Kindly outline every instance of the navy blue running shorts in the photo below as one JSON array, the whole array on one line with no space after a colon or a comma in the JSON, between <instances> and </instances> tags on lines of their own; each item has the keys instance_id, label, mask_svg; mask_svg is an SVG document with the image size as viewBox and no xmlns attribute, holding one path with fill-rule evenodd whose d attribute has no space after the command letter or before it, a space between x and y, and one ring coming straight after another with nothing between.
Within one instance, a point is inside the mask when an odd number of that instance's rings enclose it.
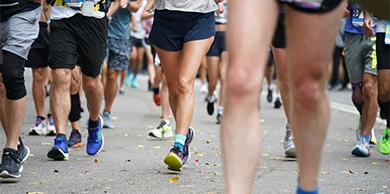
<instances>
[{"instance_id":1,"label":"navy blue running shorts","mask_svg":"<svg viewBox=\"0 0 390 194\"><path fill-rule=\"evenodd\" d=\"M215 56L219 57L221 56L222 52L226 51L225 40L225 32L223 31L217 31L215 37L215 39L206 56Z\"/></svg>"},{"instance_id":2,"label":"navy blue running shorts","mask_svg":"<svg viewBox=\"0 0 390 194\"><path fill-rule=\"evenodd\" d=\"M182 50L184 43L191 41L207 39L215 35L215 25L214 14L213 12L207 13L199 13L187 12L164 10L156 10L154 16L154 21L150 35L149 39L153 45L161 49L168 51L178 51Z\"/></svg>"}]
</instances>

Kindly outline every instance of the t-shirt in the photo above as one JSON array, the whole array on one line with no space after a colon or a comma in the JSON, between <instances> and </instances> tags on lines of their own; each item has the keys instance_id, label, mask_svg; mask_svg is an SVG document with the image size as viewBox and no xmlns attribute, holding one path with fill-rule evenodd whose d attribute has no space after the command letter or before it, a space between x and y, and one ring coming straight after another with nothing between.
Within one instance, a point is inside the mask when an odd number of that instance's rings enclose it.
<instances>
[{"instance_id":1,"label":"t-shirt","mask_svg":"<svg viewBox=\"0 0 390 194\"><path fill-rule=\"evenodd\" d=\"M130 26L131 14L129 10L126 9L128 8L118 8L118 9L112 17L112 19L108 26L108 37L114 38L117 39L130 39Z\"/></svg>"},{"instance_id":2,"label":"t-shirt","mask_svg":"<svg viewBox=\"0 0 390 194\"><path fill-rule=\"evenodd\" d=\"M186 12L208 13L215 11L218 8L214 0L155 0L155 2L154 9L161 10L181 11Z\"/></svg>"},{"instance_id":3,"label":"t-shirt","mask_svg":"<svg viewBox=\"0 0 390 194\"><path fill-rule=\"evenodd\" d=\"M142 4L141 6L135 14L133 11L132 16L135 17L137 28L137 32L131 31L131 37L133 37L139 39L143 39L145 36L146 31L145 30L142 23L141 18L143 12L147 2L147 0L142 0Z\"/></svg>"},{"instance_id":4,"label":"t-shirt","mask_svg":"<svg viewBox=\"0 0 390 194\"><path fill-rule=\"evenodd\" d=\"M0 22L4 22L6 21L11 17L16 14L29 11L34 10L40 7L42 5L39 3L34 3L28 0L0 0Z\"/></svg>"},{"instance_id":5,"label":"t-shirt","mask_svg":"<svg viewBox=\"0 0 390 194\"><path fill-rule=\"evenodd\" d=\"M386 29L386 20L379 20L377 24L376 33L385 33Z\"/></svg>"},{"instance_id":6,"label":"t-shirt","mask_svg":"<svg viewBox=\"0 0 390 194\"><path fill-rule=\"evenodd\" d=\"M69 7L63 6L63 4L64 0L56 0L56 1L53 7L52 8L51 19L54 20L59 20L65 18L69 18L79 13L80 14L82 13L81 10L73 9ZM104 11L95 11L93 16L92 17L100 19L106 16ZM103 0L92 0L96 7L101 5L96 5L98 3L102 1ZM85 1L83 0L77 0L80 1Z\"/></svg>"},{"instance_id":7,"label":"t-shirt","mask_svg":"<svg viewBox=\"0 0 390 194\"><path fill-rule=\"evenodd\" d=\"M219 13L215 12L215 23L218 24L227 24L227 17L228 9L226 4L224 3L220 3L217 5L221 6L225 7L224 8L223 12L218 14Z\"/></svg>"},{"instance_id":8,"label":"t-shirt","mask_svg":"<svg viewBox=\"0 0 390 194\"><path fill-rule=\"evenodd\" d=\"M347 18L345 28L345 32L356 34L364 34L363 27L362 29L364 17L363 12L360 6L356 4L350 3L349 3L347 7L347 8L350 12L350 16Z\"/></svg>"}]
</instances>

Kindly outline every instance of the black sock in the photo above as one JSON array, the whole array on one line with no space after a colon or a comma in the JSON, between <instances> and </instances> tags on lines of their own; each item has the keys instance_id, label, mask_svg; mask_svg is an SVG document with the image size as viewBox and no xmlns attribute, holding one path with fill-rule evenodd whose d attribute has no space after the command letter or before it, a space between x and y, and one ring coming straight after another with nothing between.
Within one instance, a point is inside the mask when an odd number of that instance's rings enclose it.
<instances>
[{"instance_id":1,"label":"black sock","mask_svg":"<svg viewBox=\"0 0 390 194\"><path fill-rule=\"evenodd\" d=\"M364 100L362 100L358 102L356 101L354 97L352 97L352 101L355 106L359 112L360 114L361 115L362 115L362 111L364 102Z\"/></svg>"},{"instance_id":2,"label":"black sock","mask_svg":"<svg viewBox=\"0 0 390 194\"><path fill-rule=\"evenodd\" d=\"M70 96L71 100L71 109L68 118L71 122L73 122L77 121L81 118L81 114L80 101L79 93L77 93Z\"/></svg>"},{"instance_id":3,"label":"black sock","mask_svg":"<svg viewBox=\"0 0 390 194\"><path fill-rule=\"evenodd\" d=\"M154 94L158 94L160 90L160 88L158 86L157 88L153 88L153 92Z\"/></svg>"},{"instance_id":4,"label":"black sock","mask_svg":"<svg viewBox=\"0 0 390 194\"><path fill-rule=\"evenodd\" d=\"M99 124L98 120L94 121L93 122L90 118L88 122L88 127L91 128L97 128Z\"/></svg>"},{"instance_id":5,"label":"black sock","mask_svg":"<svg viewBox=\"0 0 390 194\"><path fill-rule=\"evenodd\" d=\"M383 102L378 99L378 104L381 110L381 111L385 117L387 121L387 127L390 128L390 101Z\"/></svg>"},{"instance_id":6,"label":"black sock","mask_svg":"<svg viewBox=\"0 0 390 194\"><path fill-rule=\"evenodd\" d=\"M45 117L41 116L38 116L36 117L42 119L40 120L45 120Z\"/></svg>"},{"instance_id":7,"label":"black sock","mask_svg":"<svg viewBox=\"0 0 390 194\"><path fill-rule=\"evenodd\" d=\"M51 114L47 114L47 118L51 117L53 115Z\"/></svg>"}]
</instances>

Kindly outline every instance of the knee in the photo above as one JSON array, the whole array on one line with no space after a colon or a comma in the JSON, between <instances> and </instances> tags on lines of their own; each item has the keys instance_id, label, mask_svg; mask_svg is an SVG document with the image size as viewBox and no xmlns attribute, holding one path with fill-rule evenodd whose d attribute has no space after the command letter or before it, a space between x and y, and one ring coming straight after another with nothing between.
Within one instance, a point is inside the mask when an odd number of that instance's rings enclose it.
<instances>
[{"instance_id":1,"label":"knee","mask_svg":"<svg viewBox=\"0 0 390 194\"><path fill-rule=\"evenodd\" d=\"M375 98L377 93L377 87L376 82L365 82L363 85L363 92L364 98Z\"/></svg>"},{"instance_id":2,"label":"knee","mask_svg":"<svg viewBox=\"0 0 390 194\"><path fill-rule=\"evenodd\" d=\"M385 102L389 100L390 100L390 84L387 86L388 85L380 87L378 89L378 97L381 101Z\"/></svg>"},{"instance_id":3,"label":"knee","mask_svg":"<svg viewBox=\"0 0 390 194\"><path fill-rule=\"evenodd\" d=\"M193 81L192 81L187 78L179 78L178 88L178 92L181 94L187 94L191 92L192 92L193 88Z\"/></svg>"},{"instance_id":4,"label":"knee","mask_svg":"<svg viewBox=\"0 0 390 194\"><path fill-rule=\"evenodd\" d=\"M236 66L233 65L231 69L227 72L226 77L227 81L226 83L227 91L227 95L233 100L236 98L238 98L250 95L259 95L261 90L262 84L262 76L260 75L257 76L252 74L248 71L245 69L240 67L240 65L236 65Z\"/></svg>"},{"instance_id":5,"label":"knee","mask_svg":"<svg viewBox=\"0 0 390 194\"><path fill-rule=\"evenodd\" d=\"M321 87L321 82L317 80L312 77L308 77L304 78L301 78L292 82L291 91L292 96L294 104L309 110L314 110L316 107L320 102L319 101L322 95L324 95L324 94L321 90L325 91L326 90Z\"/></svg>"},{"instance_id":6,"label":"knee","mask_svg":"<svg viewBox=\"0 0 390 194\"><path fill-rule=\"evenodd\" d=\"M3 65L3 72L7 72L2 74L3 82L6 92L6 97L11 100L17 100L22 98L27 95L27 92L25 86L24 73L24 69L23 67L13 66L11 65L12 67L5 68Z\"/></svg>"},{"instance_id":7,"label":"knee","mask_svg":"<svg viewBox=\"0 0 390 194\"><path fill-rule=\"evenodd\" d=\"M54 69L56 70L52 70L52 80L54 85L58 87L59 86L63 86L70 85L71 77L71 70L69 69Z\"/></svg>"},{"instance_id":8,"label":"knee","mask_svg":"<svg viewBox=\"0 0 390 194\"><path fill-rule=\"evenodd\" d=\"M98 86L99 81L100 77L100 76L96 77L88 77L83 80L83 83L84 89L86 92L90 91L94 91Z\"/></svg>"},{"instance_id":9,"label":"knee","mask_svg":"<svg viewBox=\"0 0 390 194\"><path fill-rule=\"evenodd\" d=\"M33 83L36 84L43 84L45 79L45 71L41 68L33 70Z\"/></svg>"}]
</instances>

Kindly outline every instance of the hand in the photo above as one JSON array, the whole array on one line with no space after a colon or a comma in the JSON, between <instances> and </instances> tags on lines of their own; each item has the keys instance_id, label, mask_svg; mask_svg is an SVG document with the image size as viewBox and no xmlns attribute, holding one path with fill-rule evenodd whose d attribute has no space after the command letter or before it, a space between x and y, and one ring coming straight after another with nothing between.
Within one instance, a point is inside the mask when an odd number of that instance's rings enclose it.
<instances>
[{"instance_id":1,"label":"hand","mask_svg":"<svg viewBox=\"0 0 390 194\"><path fill-rule=\"evenodd\" d=\"M137 26L133 26L132 29L133 32L137 32L138 30Z\"/></svg>"},{"instance_id":2,"label":"hand","mask_svg":"<svg viewBox=\"0 0 390 194\"><path fill-rule=\"evenodd\" d=\"M365 14L364 17L363 29L366 36L370 37L375 35L375 32L373 27L375 26L375 25L370 15L369 14Z\"/></svg>"},{"instance_id":3,"label":"hand","mask_svg":"<svg viewBox=\"0 0 390 194\"><path fill-rule=\"evenodd\" d=\"M47 30L49 34L50 32L50 22L47 26Z\"/></svg>"},{"instance_id":4,"label":"hand","mask_svg":"<svg viewBox=\"0 0 390 194\"><path fill-rule=\"evenodd\" d=\"M120 7L123 8L127 8L129 1L130 0L120 0Z\"/></svg>"}]
</instances>

